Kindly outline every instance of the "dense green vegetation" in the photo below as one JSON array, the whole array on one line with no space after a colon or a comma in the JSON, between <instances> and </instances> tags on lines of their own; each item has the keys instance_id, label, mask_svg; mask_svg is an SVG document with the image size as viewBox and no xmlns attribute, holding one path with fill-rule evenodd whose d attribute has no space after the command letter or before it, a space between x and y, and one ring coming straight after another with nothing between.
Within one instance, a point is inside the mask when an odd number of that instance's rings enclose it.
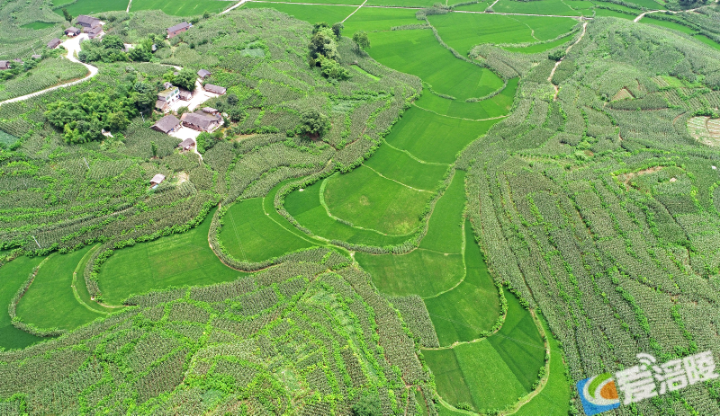
<instances>
[{"instance_id":1,"label":"dense green vegetation","mask_svg":"<svg viewBox=\"0 0 720 416\"><path fill-rule=\"evenodd\" d=\"M66 59L55 57L56 53L49 53L47 59L43 59L38 62L31 60L24 64L15 64L15 68L0 73L0 79L5 78L0 85L0 100L13 98L31 93L63 83L84 77L88 73L87 69L80 64L72 62Z\"/></svg>"},{"instance_id":2,"label":"dense green vegetation","mask_svg":"<svg viewBox=\"0 0 720 416\"><path fill-rule=\"evenodd\" d=\"M487 14L488 2L451 6L416 0L375 0L317 5L251 2L225 15L211 15L233 3L135 1L131 6L82 0L64 5L75 15L101 6L105 40L85 43L81 58L100 68L93 81L0 107L0 297L9 308L0 317L0 347L22 351L0 352L0 414L90 414L96 410L132 414L477 414L577 415L575 381L635 364L637 352L651 353L663 361L717 348L720 224L716 145L720 144L719 7L711 4L690 12L648 14L638 23L628 22L647 9L701 7L693 2L497 1ZM198 137L198 154L175 149L180 140L149 129L162 115L151 110L164 81L190 89L200 68L213 73L205 81L228 88L228 94L203 103L223 113L224 127ZM0 9L0 59L24 57L60 32L60 4L10 1ZM704 385L621 409L622 414L719 414L718 385ZM0 82L0 93L35 89L71 78L69 70L54 81L42 64L61 64L51 57ZM190 30L168 40L164 29L185 19L194 23ZM160 172L164 183L150 189L149 179ZM428 9L379 8L372 4ZM124 53L123 42L137 47Z\"/></svg>"}]
</instances>

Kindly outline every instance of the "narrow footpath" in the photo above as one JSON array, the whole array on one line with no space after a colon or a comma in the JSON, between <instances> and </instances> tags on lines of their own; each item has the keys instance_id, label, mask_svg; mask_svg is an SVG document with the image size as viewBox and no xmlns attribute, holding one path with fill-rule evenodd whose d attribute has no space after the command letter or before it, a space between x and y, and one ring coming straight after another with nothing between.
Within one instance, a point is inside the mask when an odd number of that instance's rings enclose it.
<instances>
[{"instance_id":1,"label":"narrow footpath","mask_svg":"<svg viewBox=\"0 0 720 416\"><path fill-rule=\"evenodd\" d=\"M547 80L551 83L555 90L554 100L557 100L559 90L558 86L552 83L552 79L557 69L561 63L564 59L564 57L557 61L552 70ZM568 46L565 52L566 54L570 52L570 50L582 40L586 33L586 28L588 23L587 19L583 25L582 32L580 36L575 42Z\"/></svg>"}]
</instances>

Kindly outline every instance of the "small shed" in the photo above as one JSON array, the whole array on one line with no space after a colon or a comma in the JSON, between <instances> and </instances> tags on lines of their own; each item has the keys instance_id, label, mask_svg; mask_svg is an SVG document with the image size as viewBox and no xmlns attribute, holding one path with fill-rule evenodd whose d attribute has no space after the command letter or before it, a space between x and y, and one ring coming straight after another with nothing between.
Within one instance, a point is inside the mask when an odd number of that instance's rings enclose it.
<instances>
[{"instance_id":1,"label":"small shed","mask_svg":"<svg viewBox=\"0 0 720 416\"><path fill-rule=\"evenodd\" d=\"M5 60L1 61L0 62L0 70L6 70L10 69L10 62Z\"/></svg>"},{"instance_id":2,"label":"small shed","mask_svg":"<svg viewBox=\"0 0 720 416\"><path fill-rule=\"evenodd\" d=\"M197 74L201 79L204 79L211 75L212 75L211 72L205 69L202 69L198 71Z\"/></svg>"},{"instance_id":3,"label":"small shed","mask_svg":"<svg viewBox=\"0 0 720 416\"><path fill-rule=\"evenodd\" d=\"M49 49L54 49L56 48L62 43L60 39L59 38L55 38L48 42L47 47Z\"/></svg>"},{"instance_id":4,"label":"small shed","mask_svg":"<svg viewBox=\"0 0 720 416\"><path fill-rule=\"evenodd\" d=\"M42 55L35 54L31 56L33 58L31 59L40 60L42 59Z\"/></svg>"},{"instance_id":5,"label":"small shed","mask_svg":"<svg viewBox=\"0 0 720 416\"><path fill-rule=\"evenodd\" d=\"M190 138L189 138L184 140L177 147L184 151L188 151L197 144L194 139Z\"/></svg>"},{"instance_id":6,"label":"small shed","mask_svg":"<svg viewBox=\"0 0 720 416\"><path fill-rule=\"evenodd\" d=\"M164 181L165 179L165 175L161 174L157 174L151 179L150 183L153 187L158 185Z\"/></svg>"},{"instance_id":7,"label":"small shed","mask_svg":"<svg viewBox=\"0 0 720 416\"><path fill-rule=\"evenodd\" d=\"M226 88L222 87L212 84L205 84L204 88L205 90L206 91L214 94L223 95L226 93Z\"/></svg>"},{"instance_id":8,"label":"small shed","mask_svg":"<svg viewBox=\"0 0 720 416\"><path fill-rule=\"evenodd\" d=\"M187 31L192 26L190 23L186 22L182 22L167 29L168 37L168 38L172 38L183 32Z\"/></svg>"},{"instance_id":9,"label":"small shed","mask_svg":"<svg viewBox=\"0 0 720 416\"><path fill-rule=\"evenodd\" d=\"M165 90L169 89L173 87L172 83L168 82L165 82L163 85L163 86Z\"/></svg>"},{"instance_id":10,"label":"small shed","mask_svg":"<svg viewBox=\"0 0 720 416\"><path fill-rule=\"evenodd\" d=\"M161 100L157 100L155 104L155 109L164 113L170 110L170 105L167 101Z\"/></svg>"},{"instance_id":11,"label":"small shed","mask_svg":"<svg viewBox=\"0 0 720 416\"><path fill-rule=\"evenodd\" d=\"M20 64L24 64L23 63L22 59L18 58L17 58L13 60L15 62Z\"/></svg>"},{"instance_id":12,"label":"small shed","mask_svg":"<svg viewBox=\"0 0 720 416\"><path fill-rule=\"evenodd\" d=\"M160 132L166 134L168 134L176 130L180 125L180 120L173 115L166 115L157 121L151 128L152 129Z\"/></svg>"},{"instance_id":13,"label":"small shed","mask_svg":"<svg viewBox=\"0 0 720 416\"><path fill-rule=\"evenodd\" d=\"M81 30L79 28L71 27L67 29L64 32L65 35L72 37L79 35L81 32Z\"/></svg>"},{"instance_id":14,"label":"small shed","mask_svg":"<svg viewBox=\"0 0 720 416\"><path fill-rule=\"evenodd\" d=\"M220 113L218 110L210 107L205 107L201 110L205 113L218 116Z\"/></svg>"},{"instance_id":15,"label":"small shed","mask_svg":"<svg viewBox=\"0 0 720 416\"><path fill-rule=\"evenodd\" d=\"M192 92L189 91L184 89L180 89L179 92L179 99L185 101L189 101L191 100L193 96Z\"/></svg>"}]
</instances>

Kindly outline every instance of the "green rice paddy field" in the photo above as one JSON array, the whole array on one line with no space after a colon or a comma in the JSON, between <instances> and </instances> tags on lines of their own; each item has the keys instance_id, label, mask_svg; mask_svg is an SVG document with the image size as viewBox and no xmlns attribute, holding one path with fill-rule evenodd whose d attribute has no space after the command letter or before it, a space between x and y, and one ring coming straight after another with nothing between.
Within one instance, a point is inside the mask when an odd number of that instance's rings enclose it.
<instances>
[{"instance_id":1,"label":"green rice paddy field","mask_svg":"<svg viewBox=\"0 0 720 416\"><path fill-rule=\"evenodd\" d=\"M566 403L570 400L572 387L565 375L565 367L563 353L555 337L549 336L547 337L550 349L550 369L548 381L540 393L519 409L515 416L533 416L541 414L564 416L567 411L566 407L561 404ZM549 328L545 320L540 315L539 317L546 334L550 334Z\"/></svg>"},{"instance_id":2,"label":"green rice paddy field","mask_svg":"<svg viewBox=\"0 0 720 416\"><path fill-rule=\"evenodd\" d=\"M0 348L9 349L17 349L26 347L41 341L43 339L15 328L12 324L7 310L7 306L17 291L28 278L33 269L44 259L39 257L20 257L0 267L0 304L3 308L0 311Z\"/></svg>"},{"instance_id":3,"label":"green rice paddy field","mask_svg":"<svg viewBox=\"0 0 720 416\"><path fill-rule=\"evenodd\" d=\"M75 297L73 290L73 273L79 271L79 276L82 280L82 268L78 268L78 265L91 248L88 247L65 255L57 254L52 254L40 269L32 284L19 303L17 309L17 315L25 322L45 329L54 328L71 330L105 315L90 308L79 302ZM79 282L84 285L84 281Z\"/></svg>"},{"instance_id":4,"label":"green rice paddy field","mask_svg":"<svg viewBox=\"0 0 720 416\"><path fill-rule=\"evenodd\" d=\"M217 0L132 0L131 11L152 10L161 10L167 14L177 16L189 16L200 15L206 12L213 13L219 12L233 5L233 2Z\"/></svg>"},{"instance_id":5,"label":"green rice paddy field","mask_svg":"<svg viewBox=\"0 0 720 416\"><path fill-rule=\"evenodd\" d=\"M464 206L464 172L457 172L450 186L437 203L429 222L428 231L419 248L407 254L401 255L375 255L357 252L355 256L360 265L373 276L373 282L381 292L395 296L402 296L416 294L424 298L432 297L451 289L461 282L465 274L463 255L462 213Z\"/></svg>"},{"instance_id":6,"label":"green rice paddy field","mask_svg":"<svg viewBox=\"0 0 720 416\"><path fill-rule=\"evenodd\" d=\"M467 54L474 46L484 43L523 43L550 40L570 31L578 22L572 19L557 17L511 16L507 16L488 14L475 14L450 13L443 15L435 15L429 17L430 22L438 31L445 42L462 55Z\"/></svg>"},{"instance_id":7,"label":"green rice paddy field","mask_svg":"<svg viewBox=\"0 0 720 416\"><path fill-rule=\"evenodd\" d=\"M455 97L459 100L484 96L503 87L503 82L499 77L489 70L457 59L446 49L439 45L432 32L428 30L407 30L403 31L379 32L368 33L372 46L369 52L373 58L385 65L403 72L418 76L425 82L431 85L434 91Z\"/></svg>"},{"instance_id":8,"label":"green rice paddy field","mask_svg":"<svg viewBox=\"0 0 720 416\"><path fill-rule=\"evenodd\" d=\"M278 185L265 197L238 201L225 213L219 239L230 254L240 260L257 262L318 245L330 245L329 239L374 246L400 245L423 226L423 212L461 151L509 113L520 80L512 79L505 82L489 70L456 58L438 42L431 30L392 31L391 27L419 24L414 10L363 7L345 21L345 37L361 30L368 31L372 46L366 52L385 66L420 77L426 85L423 95L397 122L376 153L351 173L337 174L287 195L284 208L314 235L308 235L293 226L273 208L274 197L286 181ZM356 262L371 275L374 284L381 293L396 296L416 294L423 298L442 348L422 351L434 375L439 395L452 406L467 402L474 410L508 408L530 392L546 354L536 321L511 293L500 294L487 268L469 222L465 218L465 172L457 170L429 218L427 233L417 249L403 255L374 255L355 251ZM204 285L229 281L245 275L222 264L208 246L211 213L199 226L185 233L117 250L100 269L99 281L103 302L117 305L133 294L179 286ZM73 277L96 246L68 254L50 256L18 308L18 315L26 322L42 327L73 328L113 312L90 301L86 288ZM567 43L571 36L542 44L572 30L579 23L571 18L453 13L429 18L445 42L463 55L479 43L536 43L523 48L506 48L514 52L539 53ZM520 408L519 415L545 414L551 400L562 415L566 414L570 391L558 345L550 336L551 374L544 391ZM243 7L258 8L272 7L308 22L338 22L348 17L362 1L318 0L320 6L247 2ZM592 2L547 0L534 2L498 1L494 11L575 16L592 14ZM131 11L161 9L169 14L184 16L220 11L233 3L211 0L197 1L133 0ZM20 258L0 268L0 301L7 302L41 259ZM17 331L4 314L0 321L0 346L8 348L29 345L38 339ZM67 7L72 15L125 9L128 2L81 0ZM428 0L369 0L367 5L425 7L435 3ZM490 337L481 338L497 322L503 322L501 329ZM483 97L502 89L495 97L479 102L465 102L469 98ZM488 2L459 8L463 10L485 10ZM465 414L437 405L441 415ZM501 317L502 295L508 302L507 316ZM434 94L427 88L457 98L452 100ZM52 299L53 307L42 309L43 300Z\"/></svg>"},{"instance_id":9,"label":"green rice paddy field","mask_svg":"<svg viewBox=\"0 0 720 416\"><path fill-rule=\"evenodd\" d=\"M320 202L321 181L301 190L297 190L288 195L285 200L285 208L298 222L316 235L331 240L341 240L349 243L380 246L396 245L408 239L411 236L387 236L377 232L349 226L330 217L325 208ZM281 217L283 221L287 221Z\"/></svg>"},{"instance_id":10,"label":"green rice paddy field","mask_svg":"<svg viewBox=\"0 0 720 416\"><path fill-rule=\"evenodd\" d=\"M458 153L474 140L486 133L497 120L485 121L476 121L445 117L419 108L410 108L394 126L390 133L384 140L395 148L407 151L415 157L425 162L440 163L453 163ZM421 98L417 105L424 103Z\"/></svg>"},{"instance_id":11,"label":"green rice paddy field","mask_svg":"<svg viewBox=\"0 0 720 416\"><path fill-rule=\"evenodd\" d=\"M52 27L58 24L57 22L48 22L37 21L29 23L19 26L22 28L32 29L35 30L39 30L47 28Z\"/></svg>"},{"instance_id":12,"label":"green rice paddy field","mask_svg":"<svg viewBox=\"0 0 720 416\"><path fill-rule=\"evenodd\" d=\"M545 351L540 334L529 312L522 307L514 295L507 293L508 311L504 324L499 332L481 341L461 344L449 349L425 350L424 355L429 366L435 375L438 392L449 404L469 403L476 410L504 408L530 392L539 370L544 364Z\"/></svg>"},{"instance_id":13,"label":"green rice paddy field","mask_svg":"<svg viewBox=\"0 0 720 416\"><path fill-rule=\"evenodd\" d=\"M249 2L244 4L242 8L272 8L304 21L311 23L326 22L332 23L341 21L353 12L358 7L350 6L315 6L309 7L304 5L294 4L284 4L262 3ZM344 35L348 36L347 31Z\"/></svg>"},{"instance_id":14,"label":"green rice paddy field","mask_svg":"<svg viewBox=\"0 0 720 416\"><path fill-rule=\"evenodd\" d=\"M575 9L562 0L547 0L523 2L511 0L499 0L493 7L494 12L511 13L522 13L544 15L573 16L592 15L592 10L584 9Z\"/></svg>"},{"instance_id":15,"label":"green rice paddy field","mask_svg":"<svg viewBox=\"0 0 720 416\"><path fill-rule=\"evenodd\" d=\"M78 1L63 7L74 17L81 14L94 14L111 11L122 11L126 10L129 2L129 0L105 0L101 1L93 0L78 0ZM62 17L62 8L59 8L54 11ZM58 2L54 2L54 4L66 4L66 1L60 1Z\"/></svg>"},{"instance_id":16,"label":"green rice paddy field","mask_svg":"<svg viewBox=\"0 0 720 416\"><path fill-rule=\"evenodd\" d=\"M447 115L456 118L479 121L492 121L491 123L487 124L488 128L498 119L508 114L512 104L519 80L515 78L508 81L507 86L503 88L500 93L491 98L477 102L467 102L461 99L450 100L431 93L426 93L416 102L416 106L441 115Z\"/></svg>"},{"instance_id":17,"label":"green rice paddy field","mask_svg":"<svg viewBox=\"0 0 720 416\"><path fill-rule=\"evenodd\" d=\"M441 346L447 346L457 342L464 342L471 341L480 337L482 332L490 330L500 316L500 302L497 289L484 261L480 249L474 240L474 236L469 221L465 226L465 250L464 254L465 270L465 276L462 282L451 290L434 297L425 300L432 321L437 333Z\"/></svg>"},{"instance_id":18,"label":"green rice paddy field","mask_svg":"<svg viewBox=\"0 0 720 416\"><path fill-rule=\"evenodd\" d=\"M395 236L407 235L419 227L424 206L432 199L433 192L414 189L392 178L380 176L381 174L367 167L362 166L349 173L341 175L336 175L326 180L326 185L323 195L330 213L357 226L377 231L384 234Z\"/></svg>"},{"instance_id":19,"label":"green rice paddy field","mask_svg":"<svg viewBox=\"0 0 720 416\"><path fill-rule=\"evenodd\" d=\"M234 280L245 274L230 268L221 263L209 247L208 234L213 212L213 210L201 224L187 232L169 236L150 242L136 244L135 246L118 250L103 264L98 279L104 303L117 305L132 295L173 287L193 285L206 285Z\"/></svg>"},{"instance_id":20,"label":"green rice paddy field","mask_svg":"<svg viewBox=\"0 0 720 416\"><path fill-rule=\"evenodd\" d=\"M361 8L344 23L345 28L344 31L345 36L351 37L354 33L360 30L370 33L377 32L390 31L392 27L410 25L414 25L422 23L416 19L414 10L386 8Z\"/></svg>"},{"instance_id":21,"label":"green rice paddy field","mask_svg":"<svg viewBox=\"0 0 720 416\"><path fill-rule=\"evenodd\" d=\"M231 206L223 218L224 224L219 235L220 240L231 255L238 260L250 262L257 262L281 256L289 252L311 247L313 244L288 230L277 223L267 215L263 209L263 198L254 198L240 201Z\"/></svg>"},{"instance_id":22,"label":"green rice paddy field","mask_svg":"<svg viewBox=\"0 0 720 416\"><path fill-rule=\"evenodd\" d=\"M571 37L564 37L551 42L544 43L540 43L523 47L502 47L506 50L512 52L527 53L527 54L544 52L549 50L555 47L568 43L571 39Z\"/></svg>"}]
</instances>

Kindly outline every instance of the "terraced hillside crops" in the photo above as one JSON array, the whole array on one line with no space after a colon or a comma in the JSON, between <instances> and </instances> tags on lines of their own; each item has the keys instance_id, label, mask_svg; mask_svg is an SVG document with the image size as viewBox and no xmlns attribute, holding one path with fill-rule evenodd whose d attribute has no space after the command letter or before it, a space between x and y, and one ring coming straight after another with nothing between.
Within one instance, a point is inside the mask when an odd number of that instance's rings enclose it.
<instances>
[{"instance_id":1,"label":"terraced hillside crops","mask_svg":"<svg viewBox=\"0 0 720 416\"><path fill-rule=\"evenodd\" d=\"M715 136L720 105L718 6L704 6L694 12L656 13L631 21L650 9L686 7L672 2L502 1L446 6L418 0L371 0L365 3L251 2L222 16L198 17L194 28L167 42L159 40L167 25L181 20L153 10L111 13L104 30L124 43L161 42L150 62L99 63L100 75L86 85L1 107L0 198L0 298L10 306L0 321L0 347L23 350L0 352L0 413L28 414L113 412L139 414L355 414L364 405L377 414L461 415L466 414L566 415L582 413L573 383L584 378L633 366L640 351L666 361L708 350L717 356L720 197ZM161 115L138 111L111 139L73 143L47 122L51 102L94 93L130 100L174 77L170 65L213 72L207 81L228 87L228 93L205 104L223 112L225 125L196 154L173 149L179 140L148 129ZM720 414L719 383L712 381L618 409L617 414ZM312 32L332 37L338 66L352 75L332 78L306 59ZM140 3L136 6L179 15L201 14L208 3ZM312 111L321 114L324 132L308 135L300 125ZM344 21L343 38L310 23ZM348 38L365 31L370 44L361 48ZM157 172L168 179L151 190L147 180ZM29 24L28 15L11 24Z\"/></svg>"}]
</instances>

